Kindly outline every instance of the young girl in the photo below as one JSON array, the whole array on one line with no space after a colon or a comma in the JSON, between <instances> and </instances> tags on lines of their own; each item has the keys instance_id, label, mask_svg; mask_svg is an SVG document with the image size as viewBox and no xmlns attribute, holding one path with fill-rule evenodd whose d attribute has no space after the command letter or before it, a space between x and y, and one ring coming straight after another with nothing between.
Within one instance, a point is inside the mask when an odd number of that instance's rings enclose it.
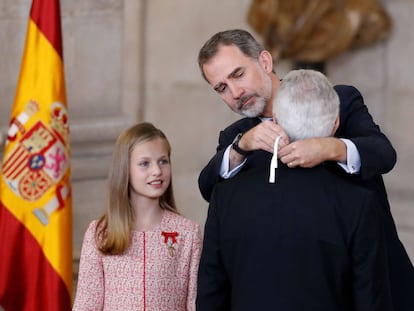
<instances>
[{"instance_id":1,"label":"young girl","mask_svg":"<svg viewBox=\"0 0 414 311\"><path fill-rule=\"evenodd\" d=\"M91 222L85 234L81 253L77 291L73 310L97 310L124 311L128 310L163 311L195 310L197 273L201 248L201 234L198 224L179 215L175 205L171 180L170 145L164 133L149 123L142 123L126 129L119 137L116 143L109 175L109 193L106 213L99 219Z\"/></svg>"}]
</instances>

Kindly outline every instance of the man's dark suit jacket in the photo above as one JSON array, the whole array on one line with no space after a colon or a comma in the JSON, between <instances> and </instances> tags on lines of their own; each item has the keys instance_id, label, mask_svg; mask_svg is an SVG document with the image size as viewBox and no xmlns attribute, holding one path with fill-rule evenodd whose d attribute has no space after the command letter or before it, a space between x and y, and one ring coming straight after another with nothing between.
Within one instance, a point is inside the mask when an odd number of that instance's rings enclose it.
<instances>
[{"instance_id":1,"label":"man's dark suit jacket","mask_svg":"<svg viewBox=\"0 0 414 311\"><path fill-rule=\"evenodd\" d=\"M216 187L211 200L205 229L204 241L199 270L198 281L197 311L233 310L237 311L252 310L327 311L356 310L365 311L392 310L387 268L385 244L376 198L371 191L354 185L326 170L322 165L311 169L290 169L282 164L278 170L278 181L273 184L268 182L269 172L266 167L251 170L221 183Z\"/></svg>"},{"instance_id":2,"label":"man's dark suit jacket","mask_svg":"<svg viewBox=\"0 0 414 311\"><path fill-rule=\"evenodd\" d=\"M414 268L399 238L391 212L383 180L381 175L388 172L394 167L396 160L396 153L390 142L374 122L367 108L359 91L352 86L338 85L334 87L340 98L340 125L335 134L336 138L349 138L356 146L361 158L361 169L360 174L354 175L347 174L335 163L327 163L331 170L354 183L372 190L377 194L383 219L387 246L388 250L391 287L395 310L400 311L414 311ZM261 122L259 118L243 118L220 132L219 141L217 152L202 171L199 177L199 188L204 199L209 201L215 185L223 180L219 175L223 155L225 150L231 143L237 134L246 132ZM259 150L248 156L241 173L256 167L270 164L271 153Z\"/></svg>"}]
</instances>

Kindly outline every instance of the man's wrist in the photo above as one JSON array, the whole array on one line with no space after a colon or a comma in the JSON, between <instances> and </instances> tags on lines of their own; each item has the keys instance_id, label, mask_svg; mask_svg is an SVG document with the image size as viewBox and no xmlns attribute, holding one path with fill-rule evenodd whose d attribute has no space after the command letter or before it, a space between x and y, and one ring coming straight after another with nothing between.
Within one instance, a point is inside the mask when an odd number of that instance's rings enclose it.
<instances>
[{"instance_id":1,"label":"man's wrist","mask_svg":"<svg viewBox=\"0 0 414 311\"><path fill-rule=\"evenodd\" d=\"M238 146L239 142L243 134L241 133L239 133L234 140L232 144L232 149L238 153L239 154L246 157L247 156L253 153L251 152L253 151L248 151L243 149Z\"/></svg>"},{"instance_id":2,"label":"man's wrist","mask_svg":"<svg viewBox=\"0 0 414 311\"><path fill-rule=\"evenodd\" d=\"M333 137L331 137L332 141L331 148L332 146L331 153L331 160L342 163L346 164L347 160L347 147L345 143L341 139Z\"/></svg>"}]
</instances>

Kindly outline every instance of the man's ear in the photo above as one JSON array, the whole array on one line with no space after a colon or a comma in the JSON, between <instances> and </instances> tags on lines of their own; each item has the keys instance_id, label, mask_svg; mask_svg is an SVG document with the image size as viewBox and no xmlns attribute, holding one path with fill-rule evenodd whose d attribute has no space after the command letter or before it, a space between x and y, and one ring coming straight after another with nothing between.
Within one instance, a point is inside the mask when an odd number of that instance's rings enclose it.
<instances>
[{"instance_id":1,"label":"man's ear","mask_svg":"<svg viewBox=\"0 0 414 311\"><path fill-rule=\"evenodd\" d=\"M259 62L267 73L269 73L273 71L273 61L272 56L270 52L266 50L264 50L260 52L259 58Z\"/></svg>"},{"instance_id":2,"label":"man's ear","mask_svg":"<svg viewBox=\"0 0 414 311\"><path fill-rule=\"evenodd\" d=\"M339 116L337 116L334 122L334 126L332 130L331 136L335 136L334 135L340 124L340 121Z\"/></svg>"},{"instance_id":3,"label":"man's ear","mask_svg":"<svg viewBox=\"0 0 414 311\"><path fill-rule=\"evenodd\" d=\"M277 124L278 124L277 119L275 114L273 114L273 122Z\"/></svg>"}]
</instances>

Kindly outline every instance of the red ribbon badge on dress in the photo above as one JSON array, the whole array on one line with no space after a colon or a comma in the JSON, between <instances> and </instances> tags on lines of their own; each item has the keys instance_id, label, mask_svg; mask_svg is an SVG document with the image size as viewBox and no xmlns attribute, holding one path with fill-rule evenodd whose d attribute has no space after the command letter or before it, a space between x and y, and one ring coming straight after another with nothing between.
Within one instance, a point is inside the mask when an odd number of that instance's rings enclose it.
<instances>
[{"instance_id":1,"label":"red ribbon badge on dress","mask_svg":"<svg viewBox=\"0 0 414 311\"><path fill-rule=\"evenodd\" d=\"M167 246L169 254L173 257L175 252L174 244L178 243L176 237L178 236L178 232L168 232L162 231L162 233L161 233L164 237L164 242Z\"/></svg>"}]
</instances>

